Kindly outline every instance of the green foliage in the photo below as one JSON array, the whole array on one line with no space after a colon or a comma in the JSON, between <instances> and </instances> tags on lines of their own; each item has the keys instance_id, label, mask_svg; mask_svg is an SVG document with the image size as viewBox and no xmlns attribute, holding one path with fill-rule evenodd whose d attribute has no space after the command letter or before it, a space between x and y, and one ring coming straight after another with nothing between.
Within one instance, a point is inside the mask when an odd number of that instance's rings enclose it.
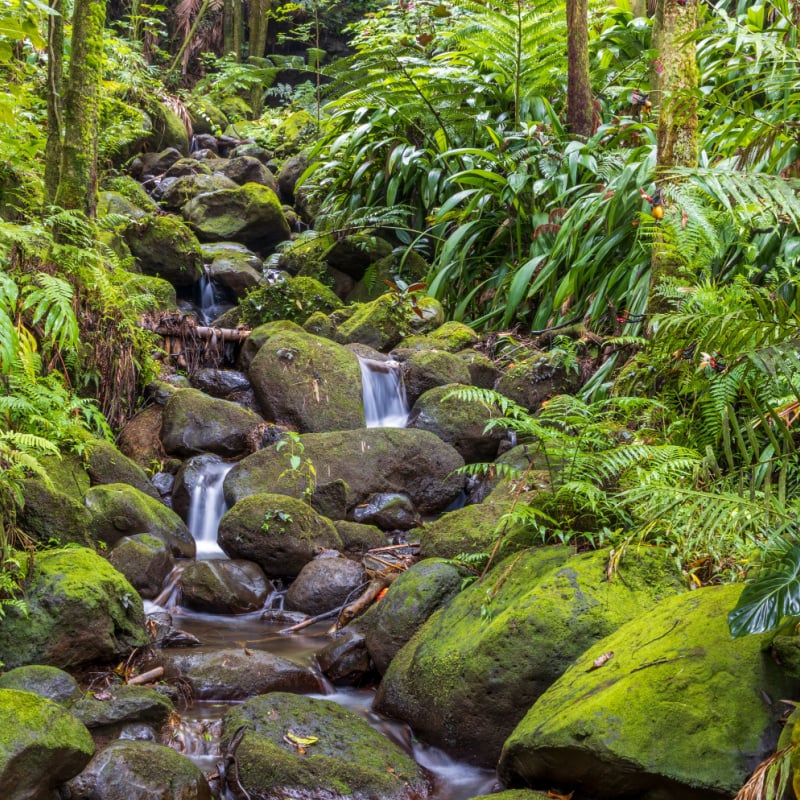
<instances>
[{"instance_id":1,"label":"green foliage","mask_svg":"<svg viewBox=\"0 0 800 800\"><path fill-rule=\"evenodd\" d=\"M302 497L306 500L310 499L316 488L316 469L311 459L303 456L305 448L299 434L293 431L287 431L275 446L276 452L288 447L289 449L287 454L288 466L278 477L279 482L285 478L289 477L293 478L293 485L302 484Z\"/></svg>"}]
</instances>

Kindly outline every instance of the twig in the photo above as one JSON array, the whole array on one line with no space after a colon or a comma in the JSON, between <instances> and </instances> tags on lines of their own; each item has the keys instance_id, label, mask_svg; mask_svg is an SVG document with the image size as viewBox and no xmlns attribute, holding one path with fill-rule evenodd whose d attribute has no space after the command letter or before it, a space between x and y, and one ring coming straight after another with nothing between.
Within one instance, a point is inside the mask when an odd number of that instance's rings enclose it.
<instances>
[{"instance_id":1,"label":"twig","mask_svg":"<svg viewBox=\"0 0 800 800\"><path fill-rule=\"evenodd\" d=\"M164 675L164 667L159 666L127 680L127 685L132 686L141 685L149 682Z\"/></svg>"}]
</instances>

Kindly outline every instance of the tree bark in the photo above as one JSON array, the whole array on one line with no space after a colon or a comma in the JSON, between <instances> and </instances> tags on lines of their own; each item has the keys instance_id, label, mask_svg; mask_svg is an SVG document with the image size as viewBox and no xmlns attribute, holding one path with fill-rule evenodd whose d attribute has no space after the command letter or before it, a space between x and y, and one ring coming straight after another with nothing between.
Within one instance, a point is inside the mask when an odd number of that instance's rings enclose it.
<instances>
[{"instance_id":1,"label":"tree bark","mask_svg":"<svg viewBox=\"0 0 800 800\"><path fill-rule=\"evenodd\" d=\"M683 5L676 0L658 0L653 29L653 44L659 53L654 71L652 99L659 110L657 137L657 180L662 190L666 184L670 170L676 167L696 167L698 156L697 129L697 93L699 80L695 45L681 41L686 35L695 31L698 21L698 0L687 0ZM676 274L679 264L670 254L658 235L653 244L651 267L651 289L664 277ZM650 311L666 310L660 308L651 291Z\"/></svg>"},{"instance_id":2,"label":"tree bark","mask_svg":"<svg viewBox=\"0 0 800 800\"><path fill-rule=\"evenodd\" d=\"M50 205L55 202L59 181L62 146L61 133L61 126L63 79L64 20L62 14L62 0L51 0L50 7L54 13L48 16L47 69L47 137L45 153L45 168L44 179L46 200Z\"/></svg>"},{"instance_id":3,"label":"tree bark","mask_svg":"<svg viewBox=\"0 0 800 800\"><path fill-rule=\"evenodd\" d=\"M568 34L568 79L567 122L570 133L576 136L588 138L593 134L594 127L591 84L590 83L588 44L588 0L567 0L566 7Z\"/></svg>"},{"instance_id":4,"label":"tree bark","mask_svg":"<svg viewBox=\"0 0 800 800\"><path fill-rule=\"evenodd\" d=\"M101 0L75 0L72 23L71 55L63 108L64 136L62 148L59 180L56 195L56 204L66 209L82 210L90 217L95 216L97 175L96 132L99 86L102 78L103 60L103 33L107 4Z\"/></svg>"}]
</instances>

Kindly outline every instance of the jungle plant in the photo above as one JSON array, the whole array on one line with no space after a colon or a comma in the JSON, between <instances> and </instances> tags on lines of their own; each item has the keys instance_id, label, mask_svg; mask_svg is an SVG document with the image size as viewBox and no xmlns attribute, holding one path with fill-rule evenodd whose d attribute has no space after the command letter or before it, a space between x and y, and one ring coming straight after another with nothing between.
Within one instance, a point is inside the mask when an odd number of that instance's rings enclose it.
<instances>
[{"instance_id":1,"label":"jungle plant","mask_svg":"<svg viewBox=\"0 0 800 800\"><path fill-rule=\"evenodd\" d=\"M299 434L293 431L287 431L274 447L277 453L288 446L287 458L288 462L288 467L278 475L278 481L289 480L294 488L299 489L304 500L310 499L316 488L316 469L311 459L303 456L305 447Z\"/></svg>"}]
</instances>

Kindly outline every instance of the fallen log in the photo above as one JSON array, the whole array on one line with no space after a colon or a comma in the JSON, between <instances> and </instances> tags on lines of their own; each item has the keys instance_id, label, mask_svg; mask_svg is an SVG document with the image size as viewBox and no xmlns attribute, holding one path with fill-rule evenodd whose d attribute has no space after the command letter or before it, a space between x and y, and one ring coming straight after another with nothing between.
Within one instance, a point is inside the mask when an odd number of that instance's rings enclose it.
<instances>
[{"instance_id":1,"label":"fallen log","mask_svg":"<svg viewBox=\"0 0 800 800\"><path fill-rule=\"evenodd\" d=\"M146 320L142 322L142 327L159 335L169 337L192 337L205 340L228 341L243 341L248 338L251 332L250 328L226 328L198 325L185 317L183 321L177 323L169 319L155 320Z\"/></svg>"}]
</instances>

